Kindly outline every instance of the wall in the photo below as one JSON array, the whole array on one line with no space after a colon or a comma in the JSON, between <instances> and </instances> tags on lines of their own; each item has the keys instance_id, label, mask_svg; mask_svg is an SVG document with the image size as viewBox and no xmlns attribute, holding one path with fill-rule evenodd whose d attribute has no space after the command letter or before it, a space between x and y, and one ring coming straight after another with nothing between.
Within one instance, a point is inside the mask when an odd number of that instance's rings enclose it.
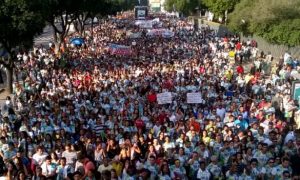
<instances>
[{"instance_id":1,"label":"wall","mask_svg":"<svg viewBox=\"0 0 300 180\"><path fill-rule=\"evenodd\" d=\"M241 36L241 39L245 41L246 41L249 39L254 39L258 42L257 43L259 50L264 51L266 55L266 53L271 52L272 56L278 59L279 58L287 51L291 53L292 57L295 58L300 59L300 46L296 47L292 47L290 48L286 46L282 45L277 45L269 43L267 41L260 37L256 36L251 37L247 37ZM198 20L199 27L203 26L208 25L212 28L217 31L218 36L222 37L226 35L227 34L231 34L226 26L218 23L212 22L197 18Z\"/></svg>"},{"instance_id":2,"label":"wall","mask_svg":"<svg viewBox=\"0 0 300 180\"><path fill-rule=\"evenodd\" d=\"M241 36L242 40L246 41L249 39L254 39L257 41L258 47L258 48L266 53L271 52L271 55L272 53L273 57L278 58L283 55L286 51L290 52L293 58L297 58L300 59L300 46L296 47L289 48L289 47L282 45L277 45L269 43L267 41L260 37L256 36L251 37L247 37Z\"/></svg>"}]
</instances>

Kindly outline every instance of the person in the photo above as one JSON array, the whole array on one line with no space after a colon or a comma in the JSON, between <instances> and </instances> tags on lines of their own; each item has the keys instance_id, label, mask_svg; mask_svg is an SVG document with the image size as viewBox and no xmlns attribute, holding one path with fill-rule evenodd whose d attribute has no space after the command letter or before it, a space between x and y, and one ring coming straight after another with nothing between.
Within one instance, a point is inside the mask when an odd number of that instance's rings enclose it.
<instances>
[{"instance_id":1,"label":"person","mask_svg":"<svg viewBox=\"0 0 300 180\"><path fill-rule=\"evenodd\" d=\"M211 177L211 173L207 170L206 166L205 161L200 161L200 166L198 170L198 171L195 172L195 179L200 180L209 180Z\"/></svg>"},{"instance_id":2,"label":"person","mask_svg":"<svg viewBox=\"0 0 300 180\"><path fill-rule=\"evenodd\" d=\"M97 171L102 174L103 173L105 172L103 171L111 171L113 167L111 166L113 165L109 164L108 159L104 159L103 161L103 165L102 163L98 168Z\"/></svg>"},{"instance_id":3,"label":"person","mask_svg":"<svg viewBox=\"0 0 300 180\"><path fill-rule=\"evenodd\" d=\"M273 169L271 173L273 178L276 179L280 179L285 173L286 171L289 175L289 177L292 173L292 170L290 166L290 161L289 159L285 157L286 158L282 158L282 163L273 168Z\"/></svg>"},{"instance_id":4,"label":"person","mask_svg":"<svg viewBox=\"0 0 300 180\"><path fill-rule=\"evenodd\" d=\"M35 170L35 175L33 175L32 180L46 180L46 176L44 176L42 172L42 168L38 166L37 166Z\"/></svg>"},{"instance_id":5,"label":"person","mask_svg":"<svg viewBox=\"0 0 300 180\"><path fill-rule=\"evenodd\" d=\"M293 175L296 179L297 177L300 178L300 166L298 162L300 162L300 148L298 148L298 150L296 154L292 156L291 157L291 166L293 174Z\"/></svg>"},{"instance_id":6,"label":"person","mask_svg":"<svg viewBox=\"0 0 300 180\"><path fill-rule=\"evenodd\" d=\"M37 165L42 165L48 155L48 153L44 152L44 148L42 146L38 146L40 147L37 147L37 152L33 155L32 159L34 160L34 164Z\"/></svg>"},{"instance_id":7,"label":"person","mask_svg":"<svg viewBox=\"0 0 300 180\"><path fill-rule=\"evenodd\" d=\"M93 171L96 170L95 166L93 162L89 160L90 159L86 157L82 154L81 153L78 157L78 160L81 164L82 162L84 173L84 177L89 177L90 174L93 174Z\"/></svg>"},{"instance_id":8,"label":"person","mask_svg":"<svg viewBox=\"0 0 300 180\"><path fill-rule=\"evenodd\" d=\"M51 161L51 157L49 156L47 156L41 166L42 170L42 174L47 178L55 178L57 174L57 168Z\"/></svg>"},{"instance_id":9,"label":"person","mask_svg":"<svg viewBox=\"0 0 300 180\"><path fill-rule=\"evenodd\" d=\"M71 166L74 167L75 165L75 163L77 159L77 153L72 150L71 148L71 144L66 144L65 147L65 151L63 151L62 156L62 157L66 159L66 163Z\"/></svg>"},{"instance_id":10,"label":"person","mask_svg":"<svg viewBox=\"0 0 300 180\"><path fill-rule=\"evenodd\" d=\"M70 178L74 175L79 178L88 179L98 178L98 168L106 161L115 170L105 171L101 174L106 178L124 179L147 178L150 170L157 177L169 179L180 178L192 179L196 177L195 172L208 170L213 178L222 170L220 177L231 179L244 179L256 173L262 177L271 178L272 172L276 178L282 178L285 170L294 177L295 172L289 170L297 167L292 159L299 147L297 141L298 131L293 127L298 118L293 116L300 106L291 97L292 82L296 79L289 74L299 70L299 64L290 52L285 64L283 59L272 70L268 77L263 70L263 63L269 61L269 57L258 58L259 49L251 44L251 38L247 43L240 39L230 35L220 36L207 25L196 30L186 19L172 18L154 13L153 17L159 19L149 31L134 25L133 16L130 12L123 12L103 20L81 37L85 40L84 46L72 46L68 41L80 35L76 33L66 35L64 52L56 53L52 50L61 48L37 46L33 51L20 52L17 57L21 60L14 63L18 73L22 76L22 83L16 83L14 90L14 98L7 98L6 107L0 113L0 153L5 160L21 157L24 165L28 168L28 174L35 174L37 166L47 166L46 157L51 154L51 164L56 164L56 174ZM77 173L73 174L60 171L69 166ZM290 166L280 161L289 158ZM132 39L128 36L130 32L139 38ZM254 63L242 61L250 57ZM201 170L200 161L205 161L205 165ZM12 171L15 177L15 169L25 169L18 166ZM23 155L18 154L18 149L22 149ZM266 173L262 173L262 167L266 168ZM27 162L27 158L32 159L32 163Z\"/></svg>"},{"instance_id":11,"label":"person","mask_svg":"<svg viewBox=\"0 0 300 180\"><path fill-rule=\"evenodd\" d=\"M82 175L79 171L75 171L72 176L73 179L76 180L81 180L82 179Z\"/></svg>"},{"instance_id":12,"label":"person","mask_svg":"<svg viewBox=\"0 0 300 180\"><path fill-rule=\"evenodd\" d=\"M70 165L69 166L66 162L66 158L64 157L63 157L59 160L59 164L56 170L57 175L57 179L64 179L68 178L68 175L74 172L74 168Z\"/></svg>"}]
</instances>

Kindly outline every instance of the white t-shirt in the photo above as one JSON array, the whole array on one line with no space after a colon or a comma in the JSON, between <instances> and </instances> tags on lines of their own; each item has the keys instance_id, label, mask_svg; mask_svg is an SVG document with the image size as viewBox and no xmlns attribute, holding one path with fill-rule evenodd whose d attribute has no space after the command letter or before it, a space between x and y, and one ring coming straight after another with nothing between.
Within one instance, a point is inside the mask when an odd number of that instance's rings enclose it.
<instances>
[{"instance_id":1,"label":"white t-shirt","mask_svg":"<svg viewBox=\"0 0 300 180\"><path fill-rule=\"evenodd\" d=\"M32 158L33 158L35 164L39 164L40 165L44 162L45 158L49 155L45 152L41 155L40 155L37 153L34 154Z\"/></svg>"}]
</instances>

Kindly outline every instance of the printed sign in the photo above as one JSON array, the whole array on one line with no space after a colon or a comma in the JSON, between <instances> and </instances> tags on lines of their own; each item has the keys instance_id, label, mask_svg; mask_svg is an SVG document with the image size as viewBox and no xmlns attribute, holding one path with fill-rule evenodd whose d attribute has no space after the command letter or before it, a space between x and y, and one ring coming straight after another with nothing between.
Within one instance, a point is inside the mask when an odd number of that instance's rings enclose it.
<instances>
[{"instance_id":1,"label":"printed sign","mask_svg":"<svg viewBox=\"0 0 300 180\"><path fill-rule=\"evenodd\" d=\"M147 34L147 36L152 36L150 37L157 36L161 36L165 38L170 38L174 36L174 32L170 31L172 30L164 29L151 29L153 30L149 30Z\"/></svg>"},{"instance_id":2,"label":"printed sign","mask_svg":"<svg viewBox=\"0 0 300 180\"><path fill-rule=\"evenodd\" d=\"M195 104L202 103L202 98L200 93L187 93L187 103L191 104Z\"/></svg>"},{"instance_id":3,"label":"printed sign","mask_svg":"<svg viewBox=\"0 0 300 180\"><path fill-rule=\"evenodd\" d=\"M157 94L157 100L158 104L168 104L172 103L172 96L171 92L164 92L166 93L161 93Z\"/></svg>"},{"instance_id":4,"label":"printed sign","mask_svg":"<svg viewBox=\"0 0 300 180\"><path fill-rule=\"evenodd\" d=\"M121 45L115 44L110 44L109 49L109 50L112 55L130 55L131 53L131 48L128 46Z\"/></svg>"}]
</instances>

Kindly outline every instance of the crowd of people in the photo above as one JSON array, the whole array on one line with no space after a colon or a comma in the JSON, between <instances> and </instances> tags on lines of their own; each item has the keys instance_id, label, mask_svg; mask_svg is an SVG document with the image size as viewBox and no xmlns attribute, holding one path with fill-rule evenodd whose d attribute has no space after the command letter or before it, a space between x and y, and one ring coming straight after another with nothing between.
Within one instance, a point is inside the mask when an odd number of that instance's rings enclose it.
<instances>
[{"instance_id":1,"label":"crowd of people","mask_svg":"<svg viewBox=\"0 0 300 180\"><path fill-rule=\"evenodd\" d=\"M113 18L105 19L91 31L84 35L84 42L81 46L69 44L58 54L50 47L37 47L31 52L23 52L18 55L19 61L16 70L17 74L13 97L7 97L6 103L1 113L0 133L1 179L27 179L40 180L44 179L99 180L130 180L149 179L153 180L190 179L208 180L213 179L243 180L268 179L279 180L300 179L300 140L297 136L294 112L298 110L298 103L291 97L292 79L291 72L299 69L297 62L288 52L280 60L274 59L271 54L265 54L258 49L255 41L241 41L238 36L218 37L215 31L206 26L196 29L186 20L174 18L160 17L158 26L152 28L166 28L174 33L173 37L147 36L147 30L136 26L133 18L128 17L126 20ZM131 47L131 55L113 54L109 48L110 43L119 44ZM158 104L157 93L172 92L172 102L167 104ZM201 94L202 102L193 104L187 103L187 93L196 92ZM140 37L133 38L128 37L128 32L140 33Z\"/></svg>"}]
</instances>

